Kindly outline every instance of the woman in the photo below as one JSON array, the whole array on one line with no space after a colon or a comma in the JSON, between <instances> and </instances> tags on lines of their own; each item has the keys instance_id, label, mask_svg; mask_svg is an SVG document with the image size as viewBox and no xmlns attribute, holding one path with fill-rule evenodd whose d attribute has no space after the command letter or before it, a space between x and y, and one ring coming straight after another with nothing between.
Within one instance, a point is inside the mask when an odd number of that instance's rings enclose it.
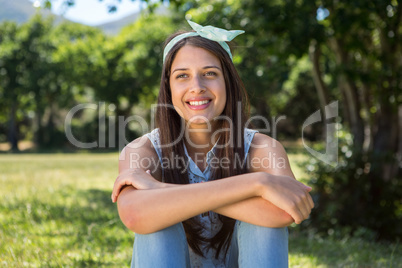
<instances>
[{"instance_id":1,"label":"woman","mask_svg":"<svg viewBox=\"0 0 402 268\"><path fill-rule=\"evenodd\" d=\"M247 128L247 96L243 85L232 62L232 56L227 43L243 31L227 31L210 26L204 27L189 21L195 31L175 34L168 38L164 53L164 60L156 119L158 128L127 145L121 153L119 164L119 175L115 182L112 197L113 202L117 201L120 218L127 227L136 233L132 263L134 267L288 267L288 257L287 226L294 222L298 224L308 217L314 205L309 194L310 188L295 180L288 161L286 153L280 143L269 137ZM274 161L264 161L274 156L281 165L273 165Z\"/></svg>"}]
</instances>

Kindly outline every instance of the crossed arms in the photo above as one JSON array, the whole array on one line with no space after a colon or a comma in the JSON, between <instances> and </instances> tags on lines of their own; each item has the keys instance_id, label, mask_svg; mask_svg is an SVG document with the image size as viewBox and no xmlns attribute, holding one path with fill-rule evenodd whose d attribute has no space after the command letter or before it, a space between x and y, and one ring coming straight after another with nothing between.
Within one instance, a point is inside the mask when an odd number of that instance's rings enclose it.
<instances>
[{"instance_id":1,"label":"crossed arms","mask_svg":"<svg viewBox=\"0 0 402 268\"><path fill-rule=\"evenodd\" d=\"M133 166L130 155L134 154L139 155L141 159L148 158L150 163L157 163L158 157L150 141L144 136L132 142L144 144L140 147L129 145L122 151L119 162L119 175L116 180L112 194L112 200L117 203L119 214L123 223L132 231L145 234L155 232L207 211L212 211L242 221L257 225L274 228L287 226L294 222L298 224L308 217L314 205L309 192L311 188L295 180L285 151L280 143L265 135L257 133L253 140L249 155L249 159L261 159L270 154L283 161L280 167L272 165L266 166L257 163L249 168L249 173L204 183L181 185L161 183L161 170L156 167L151 167L152 173L139 165ZM265 144L269 145L263 148L257 148Z\"/></svg>"}]
</instances>

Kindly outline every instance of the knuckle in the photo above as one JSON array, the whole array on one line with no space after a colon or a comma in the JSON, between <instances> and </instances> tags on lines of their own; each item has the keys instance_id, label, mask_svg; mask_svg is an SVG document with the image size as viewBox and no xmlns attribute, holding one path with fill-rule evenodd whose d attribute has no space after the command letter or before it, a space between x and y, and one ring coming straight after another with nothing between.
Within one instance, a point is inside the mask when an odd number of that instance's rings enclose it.
<instances>
[{"instance_id":1,"label":"knuckle","mask_svg":"<svg viewBox=\"0 0 402 268\"><path fill-rule=\"evenodd\" d=\"M299 204L303 202L303 198L302 198L298 196L298 197L295 198L295 199L296 204L294 205Z\"/></svg>"},{"instance_id":2,"label":"knuckle","mask_svg":"<svg viewBox=\"0 0 402 268\"><path fill-rule=\"evenodd\" d=\"M297 203L293 203L290 205L290 209L293 211L297 212L298 210L298 208Z\"/></svg>"}]
</instances>

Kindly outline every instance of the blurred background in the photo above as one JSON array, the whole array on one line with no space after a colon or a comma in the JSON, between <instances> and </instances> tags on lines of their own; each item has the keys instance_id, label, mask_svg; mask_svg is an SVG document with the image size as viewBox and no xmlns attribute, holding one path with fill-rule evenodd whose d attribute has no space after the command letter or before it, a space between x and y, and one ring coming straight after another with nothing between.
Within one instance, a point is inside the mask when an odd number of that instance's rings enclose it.
<instances>
[{"instance_id":1,"label":"blurred background","mask_svg":"<svg viewBox=\"0 0 402 268\"><path fill-rule=\"evenodd\" d=\"M219 1L61 0L0 0L0 206L0 267L61 266L71 267L128 266L131 258L131 247L134 236L120 223L116 208L109 200L117 169L118 151L123 147L122 141L129 141L151 130L152 104L156 103L162 66L163 43L166 37L177 30L190 30L185 18L203 25L212 25L227 29L241 29L246 31L232 42L233 60L250 96L251 114L266 117L271 125L266 133L278 139L286 147L296 177L313 187L313 196L316 206L309 220L300 225L291 227L290 254L290 267L402 267L402 250L399 244L402 237L402 8L400 1L368 0L335 1L327 0L272 1L244 0ZM311 155L306 147L325 155L330 145L336 146L335 164L330 165ZM337 100L337 116L330 117L325 112L327 106ZM317 111L323 119L304 128L305 121ZM85 149L71 141L65 130L70 129L75 140L88 145ZM267 128L262 120L252 120L255 128ZM336 133L327 133L329 123L335 125ZM137 119L133 115L145 118L145 123Z\"/></svg>"}]
</instances>

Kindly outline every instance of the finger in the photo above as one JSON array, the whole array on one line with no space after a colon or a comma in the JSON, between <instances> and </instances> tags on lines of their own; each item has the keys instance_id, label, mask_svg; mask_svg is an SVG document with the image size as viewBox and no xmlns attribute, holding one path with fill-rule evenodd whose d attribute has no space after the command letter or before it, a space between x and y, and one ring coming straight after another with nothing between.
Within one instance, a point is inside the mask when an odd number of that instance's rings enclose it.
<instances>
[{"instance_id":1,"label":"finger","mask_svg":"<svg viewBox=\"0 0 402 268\"><path fill-rule=\"evenodd\" d=\"M300 216L297 215L293 216L291 215L294 220L294 221L296 224L300 224L302 221L300 217Z\"/></svg>"},{"instance_id":2,"label":"finger","mask_svg":"<svg viewBox=\"0 0 402 268\"><path fill-rule=\"evenodd\" d=\"M302 202L299 205L298 203L300 214L300 218L301 216L300 222L301 222L307 218L309 214L309 210L306 205L304 201L300 201Z\"/></svg>"},{"instance_id":3,"label":"finger","mask_svg":"<svg viewBox=\"0 0 402 268\"><path fill-rule=\"evenodd\" d=\"M314 204L313 200L310 194L308 194L308 201L311 208L312 209L313 209L315 205Z\"/></svg>"},{"instance_id":4,"label":"finger","mask_svg":"<svg viewBox=\"0 0 402 268\"><path fill-rule=\"evenodd\" d=\"M307 200L304 204L304 209L302 213L303 213L303 220L306 220L309 216L311 212L311 208L310 210L308 203L307 205Z\"/></svg>"},{"instance_id":5,"label":"finger","mask_svg":"<svg viewBox=\"0 0 402 268\"><path fill-rule=\"evenodd\" d=\"M123 176L119 175L116 180L113 187L112 194L113 201L114 203L116 199L121 187L122 187L121 184L122 177Z\"/></svg>"},{"instance_id":6,"label":"finger","mask_svg":"<svg viewBox=\"0 0 402 268\"><path fill-rule=\"evenodd\" d=\"M310 214L311 210L307 197L308 193L304 192L300 192L299 195L296 200L297 200L295 204L299 212L300 216L301 217L300 222L308 218L309 214Z\"/></svg>"},{"instance_id":7,"label":"finger","mask_svg":"<svg viewBox=\"0 0 402 268\"><path fill-rule=\"evenodd\" d=\"M113 186L112 194L111 195L112 201L114 204L116 197L116 189L119 178L119 176L118 176L115 181L114 185Z\"/></svg>"},{"instance_id":8,"label":"finger","mask_svg":"<svg viewBox=\"0 0 402 268\"><path fill-rule=\"evenodd\" d=\"M122 171L121 171L119 175L117 177L114 184L112 192L112 202L116 202L117 200L117 198L120 192L122 187L127 184L127 179L128 176L138 171L136 170L138 169L126 169ZM130 183L127 185L132 185L132 183ZM125 180L124 181L124 182L121 181Z\"/></svg>"},{"instance_id":9,"label":"finger","mask_svg":"<svg viewBox=\"0 0 402 268\"><path fill-rule=\"evenodd\" d=\"M128 185L132 185L132 184L128 178L119 176L114 185L113 192L112 190L112 195L115 203L117 199L117 198L120 193L123 186Z\"/></svg>"},{"instance_id":10,"label":"finger","mask_svg":"<svg viewBox=\"0 0 402 268\"><path fill-rule=\"evenodd\" d=\"M305 211L306 212L304 219L307 219L309 216L311 212L312 207L311 206L309 198L311 198L309 194L307 192L304 198Z\"/></svg>"},{"instance_id":11,"label":"finger","mask_svg":"<svg viewBox=\"0 0 402 268\"><path fill-rule=\"evenodd\" d=\"M305 189L309 192L312 190L312 187L305 185L303 185Z\"/></svg>"},{"instance_id":12,"label":"finger","mask_svg":"<svg viewBox=\"0 0 402 268\"><path fill-rule=\"evenodd\" d=\"M298 207L296 206L288 212L286 211L293 219L296 224L300 224L303 219L302 218L302 214Z\"/></svg>"}]
</instances>

